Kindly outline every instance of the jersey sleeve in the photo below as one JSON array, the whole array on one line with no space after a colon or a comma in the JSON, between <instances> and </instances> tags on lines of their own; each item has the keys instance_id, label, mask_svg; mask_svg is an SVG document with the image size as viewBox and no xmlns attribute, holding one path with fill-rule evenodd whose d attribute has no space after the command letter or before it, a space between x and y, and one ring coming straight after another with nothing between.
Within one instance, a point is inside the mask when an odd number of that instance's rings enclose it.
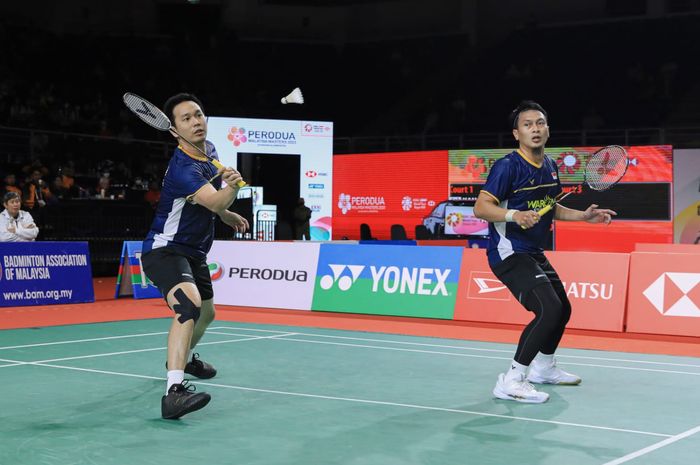
<instances>
[{"instance_id":1,"label":"jersey sleeve","mask_svg":"<svg viewBox=\"0 0 700 465\"><path fill-rule=\"evenodd\" d=\"M512 192L513 180L513 167L511 161L506 158L499 159L491 168L486 183L482 189L482 192L485 192L493 197L500 203L509 197Z\"/></svg>"},{"instance_id":2,"label":"jersey sleeve","mask_svg":"<svg viewBox=\"0 0 700 465\"><path fill-rule=\"evenodd\" d=\"M169 168L170 181L169 186L172 190L171 192L174 198L186 197L196 192L202 187L208 183L209 179L206 175L203 168L205 165L201 163L193 163L187 162L177 167L173 170Z\"/></svg>"}]
</instances>

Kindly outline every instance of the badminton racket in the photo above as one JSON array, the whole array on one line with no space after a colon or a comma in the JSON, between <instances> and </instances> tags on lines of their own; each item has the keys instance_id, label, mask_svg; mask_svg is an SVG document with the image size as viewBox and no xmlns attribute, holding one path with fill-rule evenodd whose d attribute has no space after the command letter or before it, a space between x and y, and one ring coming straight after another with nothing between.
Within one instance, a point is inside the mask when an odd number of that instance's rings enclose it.
<instances>
[{"instance_id":1,"label":"badminton racket","mask_svg":"<svg viewBox=\"0 0 700 465\"><path fill-rule=\"evenodd\" d=\"M153 104L145 99L133 93L128 92L123 95L123 100L125 104L133 113L150 126L162 131L170 131L174 133L200 152L204 156L217 168L218 173L208 181L210 182L220 176L225 167L219 160L215 159L177 132L176 128L172 124L168 117L157 107ZM247 184L242 180L237 183L240 188Z\"/></svg>"},{"instance_id":2,"label":"badminton racket","mask_svg":"<svg viewBox=\"0 0 700 465\"><path fill-rule=\"evenodd\" d=\"M584 169L584 179L583 183L565 192L559 193L553 202L536 212L541 216L547 213L557 204L574 192L581 193L584 186L595 191L605 191L611 188L619 182L625 174L629 165L629 160L628 155L625 149L618 145L610 145L602 148L593 153L589 158Z\"/></svg>"}]
</instances>

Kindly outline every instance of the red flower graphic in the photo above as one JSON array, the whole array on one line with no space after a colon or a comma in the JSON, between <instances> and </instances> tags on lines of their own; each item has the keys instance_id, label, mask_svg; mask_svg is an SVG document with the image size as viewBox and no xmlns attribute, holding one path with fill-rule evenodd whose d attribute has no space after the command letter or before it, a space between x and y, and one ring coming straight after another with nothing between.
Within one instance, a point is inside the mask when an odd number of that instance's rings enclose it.
<instances>
[{"instance_id":1,"label":"red flower graphic","mask_svg":"<svg viewBox=\"0 0 700 465\"><path fill-rule=\"evenodd\" d=\"M231 141L234 146L238 146L243 143L247 141L245 134L245 128L240 128L232 127L229 132L227 139Z\"/></svg>"}]
</instances>

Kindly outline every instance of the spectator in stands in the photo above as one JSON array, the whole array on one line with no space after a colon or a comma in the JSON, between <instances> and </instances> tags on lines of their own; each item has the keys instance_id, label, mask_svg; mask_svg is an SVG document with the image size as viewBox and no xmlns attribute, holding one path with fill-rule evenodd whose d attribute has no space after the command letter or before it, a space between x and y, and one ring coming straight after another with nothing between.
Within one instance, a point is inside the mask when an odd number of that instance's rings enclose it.
<instances>
[{"instance_id":1,"label":"spectator in stands","mask_svg":"<svg viewBox=\"0 0 700 465\"><path fill-rule=\"evenodd\" d=\"M51 196L51 192L46 184L43 180L41 171L36 169L32 171L31 175L23 189L23 203L26 209L30 211L36 211L41 208L45 207L47 198Z\"/></svg>"},{"instance_id":2,"label":"spectator in stands","mask_svg":"<svg viewBox=\"0 0 700 465\"><path fill-rule=\"evenodd\" d=\"M22 191L16 184L16 177L14 173L7 173L4 179L4 184L2 193L10 192L14 192L21 196Z\"/></svg>"},{"instance_id":3,"label":"spectator in stands","mask_svg":"<svg viewBox=\"0 0 700 465\"><path fill-rule=\"evenodd\" d=\"M98 184L96 189L96 193L95 197L98 199L114 199L114 193L111 187L111 184L109 176L101 176L99 179Z\"/></svg>"},{"instance_id":4,"label":"spectator in stands","mask_svg":"<svg viewBox=\"0 0 700 465\"><path fill-rule=\"evenodd\" d=\"M160 199L160 183L158 180L154 180L149 183L149 187L148 191L144 195L144 200L150 204L153 209L156 208Z\"/></svg>"},{"instance_id":5,"label":"spectator in stands","mask_svg":"<svg viewBox=\"0 0 700 465\"><path fill-rule=\"evenodd\" d=\"M294 239L297 240L304 240L302 239L310 240L310 220L312 212L311 209L306 206L304 198L299 198L296 208L294 210Z\"/></svg>"},{"instance_id":6,"label":"spectator in stands","mask_svg":"<svg viewBox=\"0 0 700 465\"><path fill-rule=\"evenodd\" d=\"M15 192L6 192L3 197L3 205L5 209L0 214L0 242L9 242L34 241L38 235L39 229L35 224L32 215L28 212L21 210L21 206L20 195Z\"/></svg>"}]
</instances>

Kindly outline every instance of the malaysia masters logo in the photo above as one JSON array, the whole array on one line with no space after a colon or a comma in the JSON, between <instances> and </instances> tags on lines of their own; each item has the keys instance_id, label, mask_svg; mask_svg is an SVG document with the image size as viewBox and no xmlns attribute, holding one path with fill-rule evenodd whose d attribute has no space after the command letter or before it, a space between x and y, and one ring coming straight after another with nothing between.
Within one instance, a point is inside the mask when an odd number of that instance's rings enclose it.
<instances>
[{"instance_id":1,"label":"malaysia masters logo","mask_svg":"<svg viewBox=\"0 0 700 465\"><path fill-rule=\"evenodd\" d=\"M229 131L229 133L226 138L233 143L232 144L236 147L240 146L243 143L247 142L247 138L245 134L245 129L243 128L232 127Z\"/></svg>"}]
</instances>

